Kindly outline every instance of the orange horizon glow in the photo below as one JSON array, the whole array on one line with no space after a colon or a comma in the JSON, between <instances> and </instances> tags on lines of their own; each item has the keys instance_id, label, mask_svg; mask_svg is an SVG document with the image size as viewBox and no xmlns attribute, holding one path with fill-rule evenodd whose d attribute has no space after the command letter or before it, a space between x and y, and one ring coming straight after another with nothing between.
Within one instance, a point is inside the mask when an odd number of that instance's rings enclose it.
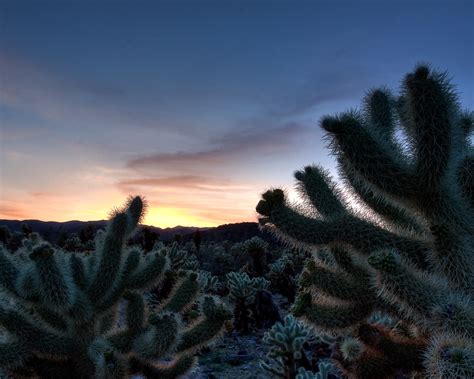
<instances>
[{"instance_id":1,"label":"orange horizon glow","mask_svg":"<svg viewBox=\"0 0 474 379\"><path fill-rule=\"evenodd\" d=\"M246 216L230 218L231 219L213 219L198 216L184 209L164 207L149 207L142 222L143 225L153 226L163 228L179 226L196 227L214 227L225 224L244 222L256 222L256 216L250 213ZM11 220L38 220L46 222L56 222L79 221L85 222L109 219L112 208L107 211L100 209L88 211L83 213L75 211L66 213L62 216L57 214L40 214L33 212L29 215L21 212L13 213L5 213L0 210L0 219Z\"/></svg>"},{"instance_id":2,"label":"orange horizon glow","mask_svg":"<svg viewBox=\"0 0 474 379\"><path fill-rule=\"evenodd\" d=\"M82 198L78 195L65 197L54 197L47 194L36 193L14 201L0 200L0 219L17 220L36 220L57 222L76 221L95 221L108 219L112 211L122 207L127 197L120 193L116 193L105 196L95 196L91 198ZM255 205L251 199L247 200L243 199L245 205L241 204L234 209L204 209L188 207L175 207L168 205L157 205L154 201L147 200L146 212L142 224L163 228L176 226L215 227L223 224L243 222L256 222ZM232 203L242 203L242 199L234 199ZM177 198L177 205L181 203Z\"/></svg>"}]
</instances>

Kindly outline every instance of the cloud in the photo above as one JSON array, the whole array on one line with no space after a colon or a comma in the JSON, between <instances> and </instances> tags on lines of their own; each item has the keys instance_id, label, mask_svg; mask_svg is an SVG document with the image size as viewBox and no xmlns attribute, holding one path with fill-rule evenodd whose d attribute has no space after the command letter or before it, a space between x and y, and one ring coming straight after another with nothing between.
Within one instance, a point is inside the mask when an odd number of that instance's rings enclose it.
<instances>
[{"instance_id":1,"label":"cloud","mask_svg":"<svg viewBox=\"0 0 474 379\"><path fill-rule=\"evenodd\" d=\"M235 184L227 180L216 179L208 177L204 177L195 175L179 175L181 176L141 178L123 180L116 183L119 187L126 190L135 189L142 187L157 187L161 188L166 187L186 189L192 189L211 192L232 191L249 189L245 186Z\"/></svg>"},{"instance_id":2,"label":"cloud","mask_svg":"<svg viewBox=\"0 0 474 379\"><path fill-rule=\"evenodd\" d=\"M132 159L127 162L128 167L134 169L153 167L159 169L171 169L180 171L190 169L194 170L200 167L221 166L228 164L237 159L243 161L250 155L260 154L264 153L287 152L291 147L291 140L307 131L307 127L295 122L289 122L276 127L269 126L264 119L250 119L245 123L247 127L238 129L219 137L214 138L210 143L211 148L199 151L192 152L160 153L140 156Z\"/></svg>"},{"instance_id":3,"label":"cloud","mask_svg":"<svg viewBox=\"0 0 474 379\"><path fill-rule=\"evenodd\" d=\"M0 218L13 219L20 219L18 220L25 219L29 217L30 217L29 211L30 210L26 208L18 205L12 202L2 201L0 201Z\"/></svg>"}]
</instances>

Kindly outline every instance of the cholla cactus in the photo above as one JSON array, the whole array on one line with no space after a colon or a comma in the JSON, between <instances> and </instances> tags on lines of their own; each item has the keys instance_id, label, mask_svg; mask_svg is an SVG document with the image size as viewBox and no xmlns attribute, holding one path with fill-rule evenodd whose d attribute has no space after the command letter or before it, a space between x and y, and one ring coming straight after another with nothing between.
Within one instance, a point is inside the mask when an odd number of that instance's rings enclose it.
<instances>
[{"instance_id":1,"label":"cholla cactus","mask_svg":"<svg viewBox=\"0 0 474 379\"><path fill-rule=\"evenodd\" d=\"M289 302L293 303L297 286L297 274L293 263L290 256L286 254L280 258L269 266L270 269L266 276L270 282L273 289L278 292L287 297Z\"/></svg>"},{"instance_id":2,"label":"cholla cactus","mask_svg":"<svg viewBox=\"0 0 474 379\"><path fill-rule=\"evenodd\" d=\"M141 373L147 377L173 378L182 375L194 365L194 353L204 343L220 333L225 321L231 317L230 313L212 297L206 297L202 303L203 318L185 328L180 321L180 315L189 305L199 288L196 275L184 275L174 288L171 295L156 313L149 315L141 292L159 283L170 263L165 255L155 253L144 256L136 248L126 249L125 243L143 215L143 202L138 196L129 201L125 209L115 212L105 233L99 233L95 252L87 257L82 254L65 253L43 242L33 246L25 262L0 247L0 325L6 333L0 343L0 369L12 376L50 378L126 378L129 373ZM125 303L125 319L120 326L117 322L119 303ZM167 363L161 363L159 359L172 357L176 359Z\"/></svg>"},{"instance_id":3,"label":"cholla cactus","mask_svg":"<svg viewBox=\"0 0 474 379\"><path fill-rule=\"evenodd\" d=\"M245 273L232 272L227 275L228 285L230 298L237 302L241 302L247 305L249 305L255 302L255 296L258 290L263 290L268 288L269 283L266 279L262 278L251 278Z\"/></svg>"},{"instance_id":4,"label":"cholla cactus","mask_svg":"<svg viewBox=\"0 0 474 379\"><path fill-rule=\"evenodd\" d=\"M259 291L262 291L268 288L269 282L263 278L251 278L245 273L232 272L227 275L227 286L229 290L229 298L234 301L234 328L246 335L249 331L252 318L257 313L256 306L256 297Z\"/></svg>"},{"instance_id":5,"label":"cholla cactus","mask_svg":"<svg viewBox=\"0 0 474 379\"><path fill-rule=\"evenodd\" d=\"M291 315L287 315L284 319L283 323L279 322L275 323L265 334L263 339L264 343L268 345L270 349L267 355L268 362L262 362L261 367L275 377L287 379L294 379L299 368L302 364L304 356L303 345L307 340L310 333L308 329Z\"/></svg>"},{"instance_id":6,"label":"cholla cactus","mask_svg":"<svg viewBox=\"0 0 474 379\"><path fill-rule=\"evenodd\" d=\"M422 371L430 377L451 378L472 376L473 368L474 307L474 150L468 139L474 125L472 113L461 112L455 94L446 77L424 66L420 66L404 78L401 96L396 98L386 89L371 91L367 96L363 112L352 111L335 117L325 117L321 123L333 152L337 157L340 171L347 187L358 197L359 208L349 202L340 188L320 166L310 166L294 174L308 206L303 212L290 205L280 189L266 192L257 207L261 223L289 242L308 249L316 247L331 247L336 267L318 260L309 264L302 276L302 288L295 305L295 313L318 327L335 331L351 328L369 349L348 369L350 375L366 378L384 378L405 372ZM412 338L398 336L379 325L366 324L367 317L376 310L389 314L411 326L414 331Z\"/></svg>"},{"instance_id":7,"label":"cholla cactus","mask_svg":"<svg viewBox=\"0 0 474 379\"><path fill-rule=\"evenodd\" d=\"M319 371L316 373L314 373L305 369L304 367L299 368L298 373L296 376L296 379L329 379L329 375L335 371L335 369L330 362L322 362L318 364Z\"/></svg>"},{"instance_id":8,"label":"cholla cactus","mask_svg":"<svg viewBox=\"0 0 474 379\"><path fill-rule=\"evenodd\" d=\"M221 285L218 280L217 276L213 276L210 272L202 270L200 270L199 273L198 277L198 281L203 292L206 293L213 293L215 294L220 292L221 290Z\"/></svg>"},{"instance_id":9,"label":"cholla cactus","mask_svg":"<svg viewBox=\"0 0 474 379\"><path fill-rule=\"evenodd\" d=\"M267 254L268 244L263 240L256 236L242 243L242 247L243 251L249 258L249 262L244 269L250 276L261 277L265 275L267 267Z\"/></svg>"},{"instance_id":10,"label":"cholla cactus","mask_svg":"<svg viewBox=\"0 0 474 379\"><path fill-rule=\"evenodd\" d=\"M159 254L167 257L170 263L164 274L163 280L147 294L147 298L151 306L159 305L164 299L168 297L179 278L180 271L190 271L196 268L197 270L198 262L194 259L195 257L186 250L181 248L176 241L170 246L166 247L160 243L156 244L152 252L153 253L159 253Z\"/></svg>"}]
</instances>

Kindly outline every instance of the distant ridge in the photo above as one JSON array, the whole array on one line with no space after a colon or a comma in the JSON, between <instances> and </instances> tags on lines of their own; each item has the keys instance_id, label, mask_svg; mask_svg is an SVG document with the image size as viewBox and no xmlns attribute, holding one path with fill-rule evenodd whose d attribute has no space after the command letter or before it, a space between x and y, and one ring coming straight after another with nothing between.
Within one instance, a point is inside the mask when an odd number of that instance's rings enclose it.
<instances>
[{"instance_id":1,"label":"distant ridge","mask_svg":"<svg viewBox=\"0 0 474 379\"><path fill-rule=\"evenodd\" d=\"M231 242L241 242L254 236L258 236L273 244L277 242L269 233L261 231L257 223L253 222L241 222L243 223L226 224L215 227L195 227L179 226L162 228L151 226L141 225L140 229L147 228L160 234L160 240L164 242L168 242L173 240L176 234L182 234L184 241L191 241L194 233L198 228L201 232L202 242L221 242L227 240ZM0 226L5 225L12 231L21 231L21 224L26 222L33 232L37 232L47 240L52 242L56 242L62 234L67 234L78 233L83 229L90 226L96 231L105 228L107 220L89 221L81 221L75 220L63 222L43 221L34 219L24 220L12 220L0 219Z\"/></svg>"}]
</instances>

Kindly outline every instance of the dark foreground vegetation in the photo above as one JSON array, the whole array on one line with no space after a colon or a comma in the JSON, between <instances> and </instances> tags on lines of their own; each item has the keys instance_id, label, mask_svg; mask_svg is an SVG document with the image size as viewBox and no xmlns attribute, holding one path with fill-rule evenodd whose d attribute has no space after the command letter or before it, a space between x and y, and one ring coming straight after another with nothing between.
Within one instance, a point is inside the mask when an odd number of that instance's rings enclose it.
<instances>
[{"instance_id":1,"label":"dark foreground vegetation","mask_svg":"<svg viewBox=\"0 0 474 379\"><path fill-rule=\"evenodd\" d=\"M168 378L267 378L304 379L345 378L474 378L474 155L472 143L473 114L460 111L454 91L444 76L422 65L405 77L399 97L385 89L369 91L361 112L354 111L323 119L321 123L332 151L337 158L345 192L320 166L309 166L294 174L306 205L292 206L281 189L265 192L257 207L261 227L285 243L281 245L257 230L244 236L221 235L215 230L190 231L165 238L151 228L136 229L144 212L141 197L131 198L123 209L116 212L106 225L92 226L47 240L26 225L15 230L0 227L0 336L0 365L2 377L79 378L122 378L129 377ZM352 202L344 195L351 191Z\"/></svg>"}]
</instances>

